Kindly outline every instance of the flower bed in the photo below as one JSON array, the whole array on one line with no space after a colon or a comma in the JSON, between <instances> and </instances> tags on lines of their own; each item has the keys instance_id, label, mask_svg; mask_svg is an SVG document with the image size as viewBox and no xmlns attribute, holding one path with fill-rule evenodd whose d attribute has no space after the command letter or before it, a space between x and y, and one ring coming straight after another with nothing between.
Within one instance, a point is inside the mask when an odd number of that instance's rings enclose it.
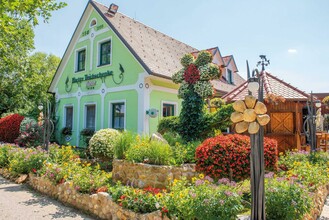
<instances>
[{"instance_id":1,"label":"flower bed","mask_svg":"<svg viewBox=\"0 0 329 220\"><path fill-rule=\"evenodd\" d=\"M108 193L104 192L100 192L96 194L89 195L79 193L73 186L72 182L66 182L63 184L57 185L53 185L53 183L46 178L38 177L33 174L30 174L29 177L30 178L29 183L33 188L49 196L56 198L65 203L73 206L81 210L83 210L93 214L103 219L129 219L152 220L161 219L161 212L159 211L154 212L146 214L140 214L123 208L114 202L112 200Z\"/></svg>"},{"instance_id":2,"label":"flower bed","mask_svg":"<svg viewBox=\"0 0 329 220\"><path fill-rule=\"evenodd\" d=\"M37 149L24 150L13 146L0 146L0 150L5 156L0 158L1 164L0 174L7 178L13 177L17 178L18 170L13 167L25 168L22 171L30 170L30 184L36 189L71 205L94 214L104 219L160 219L164 216L173 219L214 219L219 216L223 219L237 219L239 214L250 212L250 185L249 180L241 181L236 183L226 178L215 180L207 176L200 174L189 181L184 177L178 176L182 174L173 175L172 180L168 181L165 189L149 187L142 189L137 189L127 185L123 185L119 182L115 184L111 183L111 174L99 169L99 165L95 166L80 160L75 153L74 149L70 147L55 148L51 147L47 154ZM325 199L328 194L329 170L329 154L321 152L310 154L299 152L289 152L285 155L281 155L279 162L280 171L266 174L265 184L266 190L266 216L268 220L277 219L305 219L314 220L320 215ZM155 176L152 169L160 169L164 167L142 164L136 164L141 165L142 169L150 166L153 173L143 175ZM122 169L131 171L131 168L122 167ZM44 160L41 164L36 162ZM15 162L20 159L20 163ZM21 175L20 179L24 180Z\"/></svg>"},{"instance_id":3,"label":"flower bed","mask_svg":"<svg viewBox=\"0 0 329 220\"><path fill-rule=\"evenodd\" d=\"M149 186L159 188L166 188L171 180L178 179L185 177L189 180L198 175L195 171L195 164L185 164L181 166L163 166L153 165L141 163L134 163L123 160L114 160L113 163L112 177L114 182L120 181L121 183L141 188L147 187Z\"/></svg>"}]
</instances>

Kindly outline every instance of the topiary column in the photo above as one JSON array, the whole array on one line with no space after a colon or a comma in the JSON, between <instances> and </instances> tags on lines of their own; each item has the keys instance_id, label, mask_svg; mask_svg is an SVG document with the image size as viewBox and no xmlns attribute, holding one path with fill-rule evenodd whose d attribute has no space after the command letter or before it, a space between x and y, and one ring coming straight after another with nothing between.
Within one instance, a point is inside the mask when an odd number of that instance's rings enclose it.
<instances>
[{"instance_id":1,"label":"topiary column","mask_svg":"<svg viewBox=\"0 0 329 220\"><path fill-rule=\"evenodd\" d=\"M177 84L181 83L178 93L178 97L183 99L182 106L182 110L179 117L179 127L178 131L185 141L190 141L199 139L200 135L205 129L203 108L205 103L205 99L214 96L214 89L210 81L210 80L219 79L221 75L219 67L212 63L212 55L206 51L201 51L196 59L190 54L184 55L181 59L181 63L184 67L173 75L172 78L173 82Z\"/></svg>"}]
</instances>

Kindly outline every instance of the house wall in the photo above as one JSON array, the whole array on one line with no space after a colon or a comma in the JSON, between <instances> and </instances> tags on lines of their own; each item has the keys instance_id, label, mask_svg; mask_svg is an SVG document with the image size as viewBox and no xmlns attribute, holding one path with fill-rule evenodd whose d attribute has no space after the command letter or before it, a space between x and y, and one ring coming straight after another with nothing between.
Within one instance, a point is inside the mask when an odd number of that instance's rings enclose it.
<instances>
[{"instance_id":1,"label":"house wall","mask_svg":"<svg viewBox=\"0 0 329 220\"><path fill-rule=\"evenodd\" d=\"M61 129L65 126L64 115L64 110L67 105L73 106L73 132L69 144L81 146L80 136L80 132L85 126L85 104L96 104L96 130L111 127L110 120L111 113L110 103L117 101L124 101L126 110L125 115L125 128L132 131L137 132L143 129L143 120L137 120L144 117L144 111L138 107L138 102L144 98L144 88L140 88L139 84L144 82L145 75L148 75L141 65L121 41L92 7L89 7L85 13L80 23L84 27L77 30L72 42L63 58L59 79L56 84L55 91L56 103L56 116L58 120L56 134L58 140L63 140L60 133ZM107 39L111 39L112 45L111 60L111 64L103 66L99 66L99 43ZM85 71L76 72L76 68L77 52L82 48L86 48L86 52ZM89 80L84 80L79 83L73 83L73 79L84 78L89 74L94 74L103 73L107 71L113 71L113 76L107 76L104 78L97 78ZM120 81L120 64L124 70L122 83ZM89 26L93 19L97 19L97 24L93 27ZM87 86L88 82L96 83L92 88ZM65 83L69 80L68 84Z\"/></svg>"},{"instance_id":2,"label":"house wall","mask_svg":"<svg viewBox=\"0 0 329 220\"><path fill-rule=\"evenodd\" d=\"M80 136L80 131L85 128L86 116L85 105L92 104L96 104L96 117L95 130L112 127L111 121L112 113L111 103L115 102L125 102L125 124L124 128L133 132L151 134L156 131L158 122L162 117L162 105L164 102L176 104L176 115L180 113L181 103L177 96L178 85L174 84L169 80L149 75L115 33L110 29L108 25L91 6L88 6L77 29L58 69L59 78L54 82L56 82L54 90L56 99L56 116L58 120L56 131L57 140L73 145L84 146ZM99 66L99 42L110 39L112 43L111 64L103 66ZM65 106L73 106L73 124L71 140L64 141L61 134L61 130L65 127ZM77 51L83 48L86 49L86 55L85 70L76 73L77 59ZM113 71L113 76L110 75L103 78L97 78L85 80L86 75L104 73L108 71ZM159 109L159 114L157 118L150 118L145 112L151 108ZM120 78L120 65L124 68L123 78ZM92 20L96 20L97 24L91 28L90 24ZM80 83L73 82L74 79L82 79ZM92 87L86 85L89 83L94 83Z\"/></svg>"}]
</instances>

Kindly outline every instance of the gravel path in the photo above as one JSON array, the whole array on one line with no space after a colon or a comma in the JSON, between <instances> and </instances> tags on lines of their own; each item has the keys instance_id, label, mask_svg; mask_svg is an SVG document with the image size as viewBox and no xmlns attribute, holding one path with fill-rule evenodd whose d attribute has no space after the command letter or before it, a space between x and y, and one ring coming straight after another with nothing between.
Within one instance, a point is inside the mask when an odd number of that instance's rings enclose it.
<instances>
[{"instance_id":1,"label":"gravel path","mask_svg":"<svg viewBox=\"0 0 329 220\"><path fill-rule=\"evenodd\" d=\"M62 219L67 219L90 220L95 219L80 212L75 209L65 206L61 203L57 201L30 189L27 185L16 184L9 181L0 176L0 220L39 220Z\"/></svg>"}]
</instances>

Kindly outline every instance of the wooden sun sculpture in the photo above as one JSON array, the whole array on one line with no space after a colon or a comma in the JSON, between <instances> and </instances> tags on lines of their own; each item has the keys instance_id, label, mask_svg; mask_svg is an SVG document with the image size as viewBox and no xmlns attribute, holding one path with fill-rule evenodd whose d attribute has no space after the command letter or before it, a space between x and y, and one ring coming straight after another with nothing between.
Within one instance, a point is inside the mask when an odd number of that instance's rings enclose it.
<instances>
[{"instance_id":1,"label":"wooden sun sculpture","mask_svg":"<svg viewBox=\"0 0 329 220\"><path fill-rule=\"evenodd\" d=\"M261 126L265 126L270 121L270 117L266 114L267 110L265 104L257 100L254 96L250 95L246 95L244 102L243 100L239 100L233 103L233 107L235 111L231 115L231 122L236 123L235 128L235 129L237 133L242 133L248 131L249 134L256 134Z\"/></svg>"}]
</instances>

